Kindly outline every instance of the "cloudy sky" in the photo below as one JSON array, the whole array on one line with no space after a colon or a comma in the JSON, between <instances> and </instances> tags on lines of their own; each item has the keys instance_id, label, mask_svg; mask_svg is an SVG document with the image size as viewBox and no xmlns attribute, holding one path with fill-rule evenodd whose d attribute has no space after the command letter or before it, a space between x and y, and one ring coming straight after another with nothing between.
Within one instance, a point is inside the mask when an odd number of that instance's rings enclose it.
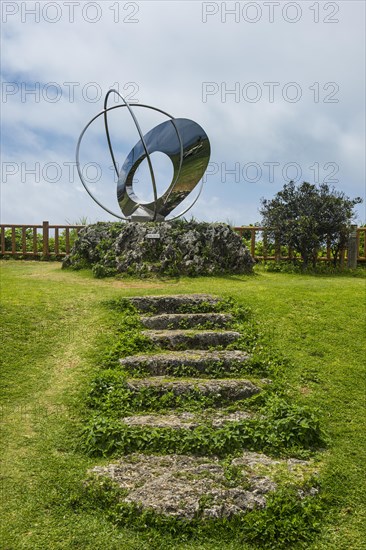
<instances>
[{"instance_id":1,"label":"cloudy sky","mask_svg":"<svg viewBox=\"0 0 366 550\"><path fill-rule=\"evenodd\" d=\"M364 135L365 95L365 3L361 1L314 2L302 1L213 2L185 1L90 2L80 0L51 2L1 2L2 40L1 46L2 76L2 162L1 223L76 222L86 216L90 222L113 219L92 201L80 183L75 168L75 146L80 132L87 121L103 109L103 95L112 87L116 88L131 102L145 103L162 109L174 116L193 119L204 128L211 142L211 157L206 176L203 194L191 212L198 219L210 221L229 221L238 225L259 222L260 197L270 198L290 179L320 183L326 181L353 197L365 195ZM91 127L81 150L83 172L95 196L112 211L120 214L116 196L116 179L112 170L101 117ZM120 166L138 139L138 135L126 109L116 109L111 116L111 131L117 159ZM161 192L169 185L172 172L170 161L158 152L153 158ZM142 200L148 200L152 193L146 166L142 165L136 176L135 190ZM166 119L141 108L134 108L144 133ZM365 222L364 204L357 209L357 223Z\"/></svg>"}]
</instances>

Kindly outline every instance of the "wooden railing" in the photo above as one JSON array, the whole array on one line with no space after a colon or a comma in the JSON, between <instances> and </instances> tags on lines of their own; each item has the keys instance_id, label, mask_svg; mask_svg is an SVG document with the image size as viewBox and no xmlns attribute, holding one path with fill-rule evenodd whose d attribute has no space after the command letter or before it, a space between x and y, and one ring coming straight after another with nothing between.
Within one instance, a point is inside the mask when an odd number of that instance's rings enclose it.
<instances>
[{"instance_id":1,"label":"wooden railing","mask_svg":"<svg viewBox=\"0 0 366 550\"><path fill-rule=\"evenodd\" d=\"M273 260L277 261L282 260L291 260L295 257L292 249L287 247L287 253L283 254L283 247L280 246L279 238L275 238L273 248L273 254L268 254L268 239L265 228L260 226L242 226L232 228L236 231L243 237L250 232L249 244L251 256L257 260ZM365 244L366 238L366 227L359 227L353 226L356 233L356 243L355 241L357 262L362 262L366 261L366 248ZM317 256L319 261L331 261L332 257L329 243L326 248L326 255ZM340 252L340 261L342 265L349 255L349 250L346 248ZM258 242L262 243L263 254L256 254L256 247ZM261 234L262 239L257 239L257 234ZM361 235L363 232L363 237L361 240Z\"/></svg>"},{"instance_id":2,"label":"wooden railing","mask_svg":"<svg viewBox=\"0 0 366 550\"><path fill-rule=\"evenodd\" d=\"M70 252L71 248L71 231L77 232L85 226L81 225L50 225L48 221L44 221L42 225L26 224L0 224L0 254L3 256L42 257L46 258L64 256ZM30 237L29 233L30 229L32 233Z\"/></svg>"},{"instance_id":3,"label":"wooden railing","mask_svg":"<svg viewBox=\"0 0 366 550\"><path fill-rule=\"evenodd\" d=\"M50 225L48 221L44 221L41 225L27 224L0 224L0 256L29 257L61 257L69 254L72 244L72 240L85 225ZM251 255L257 260L291 260L295 257L293 251L287 247L284 254L284 248L280 246L279 239L275 239L274 245L269 245L265 228L260 226L241 226L232 228L243 237L250 234L249 243ZM366 227L357 228L354 225L355 237L355 243L357 262L366 262ZM328 244L325 255L318 256L319 261L332 261L330 246ZM341 264L350 255L348 250L341 250ZM258 254L256 249L260 241L263 254ZM273 252L268 254L269 249ZM31 229L31 236L28 234Z\"/></svg>"}]
</instances>

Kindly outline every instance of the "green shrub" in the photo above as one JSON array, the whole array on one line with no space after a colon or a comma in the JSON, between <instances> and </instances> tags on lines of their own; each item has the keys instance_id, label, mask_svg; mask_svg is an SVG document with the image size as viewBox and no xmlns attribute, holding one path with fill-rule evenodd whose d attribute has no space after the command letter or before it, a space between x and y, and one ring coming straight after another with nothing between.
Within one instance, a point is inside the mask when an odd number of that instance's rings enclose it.
<instances>
[{"instance_id":1,"label":"green shrub","mask_svg":"<svg viewBox=\"0 0 366 550\"><path fill-rule=\"evenodd\" d=\"M94 277L99 278L111 277L115 275L116 275L116 269L111 267L107 267L102 264L98 263L92 266L92 272L94 276Z\"/></svg>"}]
</instances>

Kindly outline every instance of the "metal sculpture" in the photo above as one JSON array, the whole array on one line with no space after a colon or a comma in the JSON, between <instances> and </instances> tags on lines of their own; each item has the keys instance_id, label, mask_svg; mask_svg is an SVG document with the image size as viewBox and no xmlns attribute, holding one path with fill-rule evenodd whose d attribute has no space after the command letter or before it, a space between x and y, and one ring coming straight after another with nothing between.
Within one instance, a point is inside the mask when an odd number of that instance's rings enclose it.
<instances>
[{"instance_id":1,"label":"metal sculpture","mask_svg":"<svg viewBox=\"0 0 366 550\"><path fill-rule=\"evenodd\" d=\"M76 163L79 176L84 187L93 200L106 211L116 217L124 220L147 221L163 221L191 192L201 180L209 162L210 154L210 145L208 137L202 128L192 120L180 118L175 118L158 108L143 104L129 103L117 90L111 89L105 96L104 109L90 120L82 131L78 140L76 150ZM117 199L123 215L116 214L101 204L94 196L85 182L80 165L80 148L84 134L91 124L103 114L108 145L114 168L118 177L117 190ZM111 141L108 123L108 113L116 108L127 108L134 122L140 138L128 155L119 172ZM156 182L150 155L155 152L162 152L169 157L173 165L173 178L168 188L162 195L158 197ZM138 199L133 189L133 177L140 164L145 158L147 159L153 191L153 202L144 203ZM150 130L145 136L142 132L132 107L141 107L150 109L161 113L170 119ZM112 93L117 94L124 103L108 108L108 99ZM197 201L202 191L203 181L201 182L198 194L190 206L178 215L169 219L175 219L186 213Z\"/></svg>"}]
</instances>

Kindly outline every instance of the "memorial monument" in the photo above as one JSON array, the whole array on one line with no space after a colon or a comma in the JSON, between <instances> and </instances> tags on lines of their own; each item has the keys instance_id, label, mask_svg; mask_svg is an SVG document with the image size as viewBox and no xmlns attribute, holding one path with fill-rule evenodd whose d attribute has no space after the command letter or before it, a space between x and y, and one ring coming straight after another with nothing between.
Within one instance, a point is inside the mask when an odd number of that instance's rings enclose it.
<instances>
[{"instance_id":1,"label":"memorial monument","mask_svg":"<svg viewBox=\"0 0 366 550\"><path fill-rule=\"evenodd\" d=\"M210 142L203 128L194 121L184 118L175 118L161 109L140 103L130 103L116 90L112 89L105 95L104 108L88 122L80 134L76 148L76 165L81 182L92 199L107 212L125 223L100 223L89 226L81 231L71 253L64 261L64 266L83 267L89 265L94 266L94 272L101 275L116 272L127 272L131 274L144 274L150 272L173 275L182 274L193 275L250 272L254 262L239 235L225 224L178 220L191 209L201 195L203 184L203 177L210 159ZM122 213L112 212L96 198L86 183L80 163L80 152L85 134L95 120L103 116L107 143L117 178L117 199ZM126 108L134 122L140 139L131 150L119 171L109 129L108 117L114 109ZM168 156L173 166L172 180L165 192L159 197L153 166L150 155L158 151ZM141 201L133 189L133 179L138 168L146 158L153 192L153 199L150 203ZM135 114L135 108L146 108L160 113L169 119L158 125L144 135ZM199 185L197 195L182 212L167 218L190 194ZM107 106L111 94L117 94L122 101L121 105Z\"/></svg>"}]
</instances>

